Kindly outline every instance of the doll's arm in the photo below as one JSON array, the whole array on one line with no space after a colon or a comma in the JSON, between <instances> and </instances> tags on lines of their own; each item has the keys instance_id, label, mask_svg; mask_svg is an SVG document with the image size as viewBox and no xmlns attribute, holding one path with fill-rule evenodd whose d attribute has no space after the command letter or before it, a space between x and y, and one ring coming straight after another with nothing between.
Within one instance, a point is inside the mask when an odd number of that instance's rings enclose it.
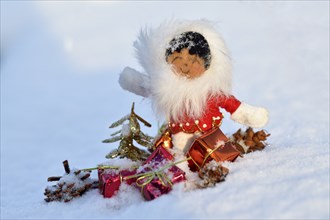
<instances>
[{"instance_id":1,"label":"doll's arm","mask_svg":"<svg viewBox=\"0 0 330 220\"><path fill-rule=\"evenodd\" d=\"M149 86L150 85L149 81L150 81L148 76L137 71L136 70L129 67L125 67L123 71L120 73L119 82L120 85L123 89L131 92L144 97L148 97L150 93Z\"/></svg>"},{"instance_id":2,"label":"doll's arm","mask_svg":"<svg viewBox=\"0 0 330 220\"><path fill-rule=\"evenodd\" d=\"M252 106L245 103L241 103L234 113L232 113L231 118L233 120L241 124L242 124L256 128L262 127L266 125L268 121L268 111L264 108Z\"/></svg>"},{"instance_id":3,"label":"doll's arm","mask_svg":"<svg viewBox=\"0 0 330 220\"><path fill-rule=\"evenodd\" d=\"M257 107L252 106L245 103L242 103L233 96L232 95L230 96L220 96L218 100L218 105L223 108L231 114L231 119L241 124L248 126L255 127L255 128L262 127L266 125L268 121L268 112L265 108Z\"/></svg>"}]
</instances>

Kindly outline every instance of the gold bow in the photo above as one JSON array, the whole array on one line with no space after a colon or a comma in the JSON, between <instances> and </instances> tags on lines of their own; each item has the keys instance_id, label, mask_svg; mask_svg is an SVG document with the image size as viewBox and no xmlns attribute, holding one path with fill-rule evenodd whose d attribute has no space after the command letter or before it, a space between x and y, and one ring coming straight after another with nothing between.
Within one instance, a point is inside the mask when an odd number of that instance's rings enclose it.
<instances>
[{"instance_id":1,"label":"gold bow","mask_svg":"<svg viewBox=\"0 0 330 220\"><path fill-rule=\"evenodd\" d=\"M155 171L152 171L144 173L128 176L124 177L123 179L125 180L133 178L137 178L136 182L137 186L142 187L146 186L148 184L156 177L158 178L163 186L172 186L173 184L164 171L169 168L177 164L187 161L191 159L191 157L188 158L180 161L174 162L173 162Z\"/></svg>"}]
</instances>

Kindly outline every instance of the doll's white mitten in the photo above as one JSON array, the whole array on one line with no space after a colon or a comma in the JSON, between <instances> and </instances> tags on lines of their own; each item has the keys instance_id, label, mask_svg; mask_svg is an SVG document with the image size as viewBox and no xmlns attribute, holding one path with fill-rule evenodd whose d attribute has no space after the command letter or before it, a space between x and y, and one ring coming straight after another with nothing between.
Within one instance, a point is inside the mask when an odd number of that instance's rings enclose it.
<instances>
[{"instance_id":1,"label":"doll's white mitten","mask_svg":"<svg viewBox=\"0 0 330 220\"><path fill-rule=\"evenodd\" d=\"M148 97L150 93L149 90L149 81L150 81L148 76L139 72L134 69L129 67L125 67L123 71L120 73L119 82L120 85L123 89L131 92L144 97Z\"/></svg>"},{"instance_id":2,"label":"doll's white mitten","mask_svg":"<svg viewBox=\"0 0 330 220\"><path fill-rule=\"evenodd\" d=\"M241 103L241 104L235 112L231 115L231 119L241 124L242 124L256 128L262 127L266 125L268 121L268 112L265 108L257 107L252 106L245 103Z\"/></svg>"}]
</instances>

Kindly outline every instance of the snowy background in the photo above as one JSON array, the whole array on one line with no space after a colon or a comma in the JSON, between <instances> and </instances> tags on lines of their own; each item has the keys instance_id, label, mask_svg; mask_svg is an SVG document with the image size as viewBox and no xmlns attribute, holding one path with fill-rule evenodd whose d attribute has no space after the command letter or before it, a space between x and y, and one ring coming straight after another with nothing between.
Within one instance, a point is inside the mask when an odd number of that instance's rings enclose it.
<instances>
[{"instance_id":1,"label":"snowy background","mask_svg":"<svg viewBox=\"0 0 330 220\"><path fill-rule=\"evenodd\" d=\"M102 2L69 1L1 1L1 219L74 219L135 218L254 219L329 219L329 13L329 1L292 1L288 2L262 1L220 1L166 2L148 1ZM100 143L113 131L107 128L114 121L129 113L132 102L136 102L136 112L153 124L153 128L143 130L153 136L156 132L158 121L153 114L149 101L122 90L117 83L119 72L127 65L141 70L135 59L132 45L140 28L147 24L156 25L168 18L200 19L205 18L218 22L218 27L227 43L232 55L234 68L233 92L236 97L251 104L268 108L270 113L270 121L265 129L272 134L268 141L270 146L263 151L250 154L234 163L224 164L231 170L226 181L213 188L184 192L180 184L169 194L150 202L144 202L139 193L123 187L116 197L106 200L95 190L89 192L82 197L69 203L44 203L43 189L49 184L46 177L64 174L62 161L68 159L72 167L81 168L92 167L107 160L103 157L117 145ZM229 120L227 114L222 129L229 134L234 132L241 126Z\"/></svg>"}]
</instances>

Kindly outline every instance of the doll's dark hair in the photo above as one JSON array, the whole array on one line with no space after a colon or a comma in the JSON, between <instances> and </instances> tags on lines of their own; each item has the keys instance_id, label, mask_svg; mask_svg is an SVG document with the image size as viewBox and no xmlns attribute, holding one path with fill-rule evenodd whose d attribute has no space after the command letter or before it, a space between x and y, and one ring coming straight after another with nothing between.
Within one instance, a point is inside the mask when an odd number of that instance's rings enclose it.
<instances>
[{"instance_id":1,"label":"doll's dark hair","mask_svg":"<svg viewBox=\"0 0 330 220\"><path fill-rule=\"evenodd\" d=\"M166 59L167 61L168 56L169 56L175 52L179 53L182 49L187 48L189 52L189 54L193 55L197 55L204 60L205 65L204 65L206 70L210 66L211 60L211 54L210 50L209 45L204 36L199 33L191 31L189 31L181 34L175 37L170 41L165 53Z\"/></svg>"}]
</instances>

